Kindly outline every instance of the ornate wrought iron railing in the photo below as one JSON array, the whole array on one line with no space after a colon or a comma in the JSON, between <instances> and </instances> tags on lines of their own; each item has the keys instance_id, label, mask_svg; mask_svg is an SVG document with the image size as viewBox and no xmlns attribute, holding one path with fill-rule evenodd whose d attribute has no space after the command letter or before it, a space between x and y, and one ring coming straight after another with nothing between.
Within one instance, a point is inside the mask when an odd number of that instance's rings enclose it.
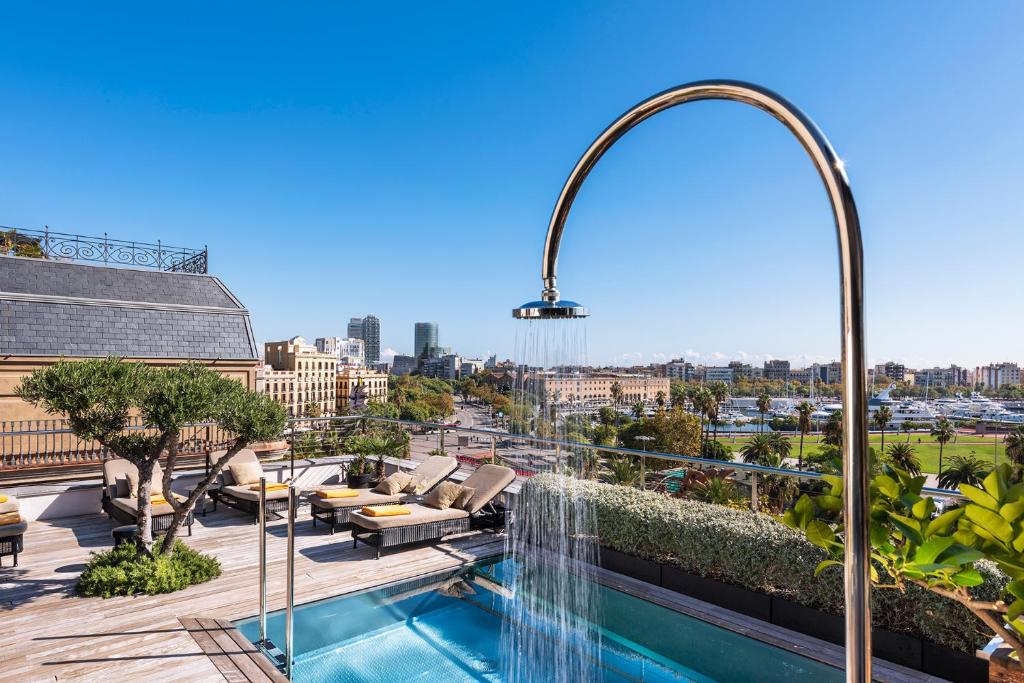
<instances>
[{"instance_id":1,"label":"ornate wrought iron railing","mask_svg":"<svg viewBox=\"0 0 1024 683\"><path fill-rule=\"evenodd\" d=\"M42 230L33 230L0 226L0 248L4 253L16 255L40 255L49 259L100 262L107 264L154 268L162 271L204 274L208 272L208 250L171 246L158 241L154 244L127 240L111 239L105 233L102 237L71 234L52 231L47 227Z\"/></svg>"}]
</instances>

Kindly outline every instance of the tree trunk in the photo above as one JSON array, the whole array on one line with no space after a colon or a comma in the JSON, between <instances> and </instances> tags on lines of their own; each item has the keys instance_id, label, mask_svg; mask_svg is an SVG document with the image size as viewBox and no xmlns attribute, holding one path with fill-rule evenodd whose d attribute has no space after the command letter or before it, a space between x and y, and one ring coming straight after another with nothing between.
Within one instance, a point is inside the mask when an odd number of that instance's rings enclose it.
<instances>
[{"instance_id":1,"label":"tree trunk","mask_svg":"<svg viewBox=\"0 0 1024 683\"><path fill-rule=\"evenodd\" d=\"M139 473L139 481L137 495L137 506L136 521L137 527L136 538L137 556L152 557L152 550L154 541L152 531L151 489L153 469L157 458L145 458L135 463Z\"/></svg>"},{"instance_id":2,"label":"tree trunk","mask_svg":"<svg viewBox=\"0 0 1024 683\"><path fill-rule=\"evenodd\" d=\"M170 555L181 526L189 513L194 507L198 499L203 496L222 471L230 459L249 444L247 440L237 439L223 456L211 464L210 471L198 482L184 502L179 502L173 497L171 489L172 475L178 452L178 442L177 435L170 442L167 464L164 470L162 489L165 497L174 510L171 524L166 533L161 551L162 555Z\"/></svg>"},{"instance_id":3,"label":"tree trunk","mask_svg":"<svg viewBox=\"0 0 1024 683\"><path fill-rule=\"evenodd\" d=\"M800 435L800 439L798 459L798 470L802 472L802 454L804 443L804 433L801 429Z\"/></svg>"},{"instance_id":4,"label":"tree trunk","mask_svg":"<svg viewBox=\"0 0 1024 683\"><path fill-rule=\"evenodd\" d=\"M885 431L884 426L881 430L881 451L883 455L884 453L884 443Z\"/></svg>"}]
</instances>

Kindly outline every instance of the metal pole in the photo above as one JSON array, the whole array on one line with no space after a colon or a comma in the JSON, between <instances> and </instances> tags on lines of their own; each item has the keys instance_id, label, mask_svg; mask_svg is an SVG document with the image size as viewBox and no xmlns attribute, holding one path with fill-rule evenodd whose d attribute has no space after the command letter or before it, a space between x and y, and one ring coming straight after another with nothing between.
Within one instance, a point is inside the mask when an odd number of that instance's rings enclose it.
<instances>
[{"instance_id":1,"label":"metal pole","mask_svg":"<svg viewBox=\"0 0 1024 683\"><path fill-rule=\"evenodd\" d=\"M755 471L751 476L751 509L756 512L759 508L758 474Z\"/></svg>"},{"instance_id":2,"label":"metal pole","mask_svg":"<svg viewBox=\"0 0 1024 683\"><path fill-rule=\"evenodd\" d=\"M290 437L290 481L294 481L295 452L295 426L293 422Z\"/></svg>"},{"instance_id":3,"label":"metal pole","mask_svg":"<svg viewBox=\"0 0 1024 683\"><path fill-rule=\"evenodd\" d=\"M291 680L294 653L293 627L294 595L294 547L295 543L294 524L296 516L296 490L293 485L289 485L288 492L288 535L287 539L286 588L285 660L285 675Z\"/></svg>"},{"instance_id":4,"label":"metal pole","mask_svg":"<svg viewBox=\"0 0 1024 683\"><path fill-rule=\"evenodd\" d=\"M259 507L258 511L259 533L259 644L263 644L266 640L266 592L267 588L266 571L266 478L261 476L259 487Z\"/></svg>"},{"instance_id":5,"label":"metal pole","mask_svg":"<svg viewBox=\"0 0 1024 683\"><path fill-rule=\"evenodd\" d=\"M760 86L739 81L724 80L687 83L659 93L629 109L598 136L581 157L562 188L549 223L542 260L543 302L554 303L560 301L556 274L559 245L571 206L585 179L603 154L633 127L660 112L685 103L706 100L736 101L761 109L780 121L799 141L814 164L831 203L837 238L840 268L843 425L843 475L845 480L844 511L846 534L844 565L845 592L846 678L850 683L868 683L871 679L869 481L866 405L867 401L863 305L864 281L862 240L858 214L843 163L817 125L801 111L778 94Z\"/></svg>"},{"instance_id":6,"label":"metal pole","mask_svg":"<svg viewBox=\"0 0 1024 683\"><path fill-rule=\"evenodd\" d=\"M497 464L497 452L496 439L494 436L490 436L491 444L492 463Z\"/></svg>"}]
</instances>

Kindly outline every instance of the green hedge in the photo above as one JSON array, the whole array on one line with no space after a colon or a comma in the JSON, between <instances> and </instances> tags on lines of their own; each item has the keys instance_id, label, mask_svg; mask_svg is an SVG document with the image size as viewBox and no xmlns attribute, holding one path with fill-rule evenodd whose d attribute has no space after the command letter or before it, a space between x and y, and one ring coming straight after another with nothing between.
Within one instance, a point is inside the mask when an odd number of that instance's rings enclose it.
<instances>
[{"instance_id":1,"label":"green hedge","mask_svg":"<svg viewBox=\"0 0 1024 683\"><path fill-rule=\"evenodd\" d=\"M221 566L217 559L190 548L178 539L175 544L170 557L157 556L153 559L137 559L135 544L126 543L109 550L93 554L78 580L77 591L82 595L108 598L119 595L156 594L173 592L218 577L221 573ZM158 552L161 540L154 545L154 553Z\"/></svg>"},{"instance_id":2,"label":"green hedge","mask_svg":"<svg viewBox=\"0 0 1024 683\"><path fill-rule=\"evenodd\" d=\"M834 566L815 578L814 569L825 556L823 551L806 541L805 536L767 515L688 500L671 498L658 493L595 482L579 482L567 489L564 476L542 475L531 478L526 486L569 491L565 494L594 504L601 545L633 556L676 566L690 573L780 597L810 607L837 614L843 613L843 579L841 569ZM913 585L904 593L894 589L874 589L872 603L874 625L891 631L915 634L950 648L971 653L989 641L990 634L976 617L957 603ZM991 564L980 562L978 568L987 580L973 592L982 599L997 600L1006 578Z\"/></svg>"}]
</instances>

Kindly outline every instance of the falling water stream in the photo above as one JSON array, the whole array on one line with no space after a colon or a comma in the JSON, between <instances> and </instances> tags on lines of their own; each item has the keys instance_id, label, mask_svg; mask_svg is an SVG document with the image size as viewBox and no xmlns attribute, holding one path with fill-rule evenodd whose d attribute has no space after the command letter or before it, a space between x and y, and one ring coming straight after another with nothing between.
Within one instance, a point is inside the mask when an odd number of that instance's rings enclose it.
<instances>
[{"instance_id":1,"label":"falling water stream","mask_svg":"<svg viewBox=\"0 0 1024 683\"><path fill-rule=\"evenodd\" d=\"M515 593L502 628L503 680L518 683L573 683L600 679L600 622L596 582L581 580L575 571L579 564L597 564L596 516L592 506L575 502L565 489L525 486L515 499L514 520L506 540L506 555L514 568L507 586ZM511 427L525 436L541 436L564 441L569 429L564 412L557 407L583 401L577 393L565 389L570 395L544 396L535 373L546 372L548 378L573 378L586 363L586 330L584 321L528 322L517 330L516 360L519 364ZM587 456L527 439L523 455L530 470L563 474L568 488L587 472Z\"/></svg>"}]
</instances>

